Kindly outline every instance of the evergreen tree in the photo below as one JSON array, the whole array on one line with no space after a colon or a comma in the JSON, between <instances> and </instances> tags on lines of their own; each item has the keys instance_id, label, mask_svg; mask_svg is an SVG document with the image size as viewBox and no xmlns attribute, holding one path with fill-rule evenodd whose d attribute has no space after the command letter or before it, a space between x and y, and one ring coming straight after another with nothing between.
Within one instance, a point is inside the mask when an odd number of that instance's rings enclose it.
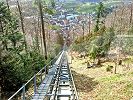
<instances>
[{"instance_id":1,"label":"evergreen tree","mask_svg":"<svg viewBox=\"0 0 133 100\"><path fill-rule=\"evenodd\" d=\"M107 13L105 8L102 2L101 1L97 7L96 12L96 23L94 31L95 32L99 31L100 27L100 24L104 23L103 19L102 21L99 19L106 17L106 15Z\"/></svg>"},{"instance_id":2,"label":"evergreen tree","mask_svg":"<svg viewBox=\"0 0 133 100\"><path fill-rule=\"evenodd\" d=\"M110 28L109 31L105 32L104 33L103 35L94 37L94 39L95 40L91 41L90 45L91 43L90 47L89 52L91 58L95 60L96 59L98 59L98 64L100 64L100 58L103 57L108 53L111 43L114 39L115 34L114 33L114 29L112 28Z\"/></svg>"},{"instance_id":3,"label":"evergreen tree","mask_svg":"<svg viewBox=\"0 0 133 100\"><path fill-rule=\"evenodd\" d=\"M2 2L0 2L0 28L1 26L0 35L0 87L2 91L2 94L5 95L7 91L8 92L16 91L17 90L29 79L38 71L43 67L46 62L47 61L43 59L45 58L37 51L33 48L29 51L27 53L25 52L24 43L25 43L24 40L22 33L19 32L18 21L11 13L6 5Z\"/></svg>"}]
</instances>

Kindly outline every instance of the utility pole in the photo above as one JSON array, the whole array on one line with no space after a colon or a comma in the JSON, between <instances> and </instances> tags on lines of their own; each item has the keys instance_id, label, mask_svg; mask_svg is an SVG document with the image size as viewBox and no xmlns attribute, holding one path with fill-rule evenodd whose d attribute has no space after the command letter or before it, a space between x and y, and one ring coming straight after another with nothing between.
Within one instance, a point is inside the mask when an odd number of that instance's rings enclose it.
<instances>
[{"instance_id":1,"label":"utility pole","mask_svg":"<svg viewBox=\"0 0 133 100\"><path fill-rule=\"evenodd\" d=\"M47 52L46 39L44 25L45 27L44 23L43 14L42 7L41 0L38 0L38 3L40 14L41 19L40 17L41 21L41 23L42 33L44 46L45 56L46 61L47 59Z\"/></svg>"}]
</instances>

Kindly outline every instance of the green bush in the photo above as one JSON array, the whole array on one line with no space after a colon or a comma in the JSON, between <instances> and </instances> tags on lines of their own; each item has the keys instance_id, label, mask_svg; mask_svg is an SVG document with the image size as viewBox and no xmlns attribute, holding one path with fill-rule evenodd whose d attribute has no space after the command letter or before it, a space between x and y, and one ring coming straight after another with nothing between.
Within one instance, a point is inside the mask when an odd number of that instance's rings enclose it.
<instances>
[{"instance_id":1,"label":"green bush","mask_svg":"<svg viewBox=\"0 0 133 100\"><path fill-rule=\"evenodd\" d=\"M106 69L107 73L108 72L112 71L113 67L113 66L108 65Z\"/></svg>"}]
</instances>

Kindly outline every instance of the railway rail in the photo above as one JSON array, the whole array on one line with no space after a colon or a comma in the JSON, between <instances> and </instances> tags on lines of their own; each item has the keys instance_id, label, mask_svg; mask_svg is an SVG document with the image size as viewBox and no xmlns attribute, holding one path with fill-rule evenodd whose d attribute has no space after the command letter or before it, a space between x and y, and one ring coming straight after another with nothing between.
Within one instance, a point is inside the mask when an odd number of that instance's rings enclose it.
<instances>
[{"instance_id":1,"label":"railway rail","mask_svg":"<svg viewBox=\"0 0 133 100\"><path fill-rule=\"evenodd\" d=\"M19 94L20 91L22 91L21 96L21 100L79 100L78 97L76 89L73 78L71 71L69 67L69 65L66 51L63 50L58 56L54 64L49 65L49 70L48 74L44 76L44 79L42 78L43 76L41 76L41 83L37 88L37 78L36 76L37 74L31 79L12 96L7 100L15 100L14 97ZM28 99L27 97L25 88L33 79L34 91L30 97L28 95ZM42 72L45 68L42 68L38 73Z\"/></svg>"}]
</instances>

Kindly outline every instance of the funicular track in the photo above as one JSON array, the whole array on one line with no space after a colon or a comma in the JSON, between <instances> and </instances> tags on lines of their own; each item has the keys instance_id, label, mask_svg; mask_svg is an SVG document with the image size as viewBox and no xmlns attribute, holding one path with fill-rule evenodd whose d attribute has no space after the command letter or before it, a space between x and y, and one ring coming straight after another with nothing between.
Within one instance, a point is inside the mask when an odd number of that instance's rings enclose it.
<instances>
[{"instance_id":1,"label":"funicular track","mask_svg":"<svg viewBox=\"0 0 133 100\"><path fill-rule=\"evenodd\" d=\"M67 56L67 52L63 50L63 51L59 53L60 54L55 57L55 63L52 63L52 61L47 65L43 68L36 74L30 79L29 79L27 83L26 83L15 93L7 100L78 100L78 96L77 93L73 79L73 77L71 73L71 71L69 67ZM25 88L29 86L33 86L33 90L32 94L28 95L28 89ZM40 78L41 82L39 86L37 86L37 78ZM46 68L49 67L49 70L47 75L46 73Z\"/></svg>"},{"instance_id":2,"label":"funicular track","mask_svg":"<svg viewBox=\"0 0 133 100\"><path fill-rule=\"evenodd\" d=\"M68 63L67 56L65 51L63 51L55 63L51 68L49 71L48 75L46 77L39 87L36 93L33 95L32 100L78 100L77 92L75 87L73 79Z\"/></svg>"}]
</instances>

